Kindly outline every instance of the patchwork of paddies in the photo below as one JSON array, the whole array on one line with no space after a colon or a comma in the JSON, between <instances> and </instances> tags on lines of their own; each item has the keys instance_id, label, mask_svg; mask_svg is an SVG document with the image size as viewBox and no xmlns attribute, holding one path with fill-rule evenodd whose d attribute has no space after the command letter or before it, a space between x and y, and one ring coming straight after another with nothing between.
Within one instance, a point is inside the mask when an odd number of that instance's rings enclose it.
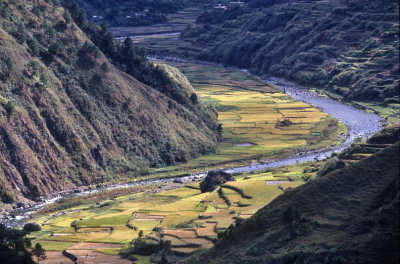
<instances>
[{"instance_id":1,"label":"patchwork of paddies","mask_svg":"<svg viewBox=\"0 0 400 264\"><path fill-rule=\"evenodd\" d=\"M143 194L133 200L131 195L121 197L110 203L106 201L105 206L92 204L53 213L34 219L42 226L42 230L33 234L35 238L49 251L71 250L77 253L91 251L94 255L105 254L115 256L118 249L138 237L139 232L142 231L149 241L156 241L160 236L160 232L155 232L156 228L161 228L163 239L172 241L172 253L179 255L190 253L201 248L207 248L212 246L212 241L216 239L218 233L224 230L234 223L239 218L248 218L260 208L264 206L286 189L298 186L304 183L301 179L311 176L316 172L310 172L310 163L270 170L254 174L236 176L237 181L227 183L213 192L201 193L198 187L200 182L195 182L180 188L152 194Z\"/></svg>"},{"instance_id":2,"label":"patchwork of paddies","mask_svg":"<svg viewBox=\"0 0 400 264\"><path fill-rule=\"evenodd\" d=\"M331 118L326 114L307 104L295 100L272 85L267 85L255 76L247 72L236 69L214 65L168 62L182 71L189 80L202 100L208 104L217 108L218 112L218 120L223 126L223 140L220 145L217 153L200 157L180 166L189 167L199 165L209 165L265 156L277 156L284 151L308 148L307 139L310 135L310 131L320 123ZM321 130L326 127L321 126Z\"/></svg>"}]
</instances>

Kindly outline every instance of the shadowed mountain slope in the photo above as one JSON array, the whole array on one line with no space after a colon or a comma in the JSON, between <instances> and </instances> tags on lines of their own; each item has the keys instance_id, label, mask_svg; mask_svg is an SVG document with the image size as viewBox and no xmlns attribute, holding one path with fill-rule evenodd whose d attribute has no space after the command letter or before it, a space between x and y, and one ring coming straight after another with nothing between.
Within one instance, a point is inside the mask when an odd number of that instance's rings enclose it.
<instances>
[{"instance_id":1,"label":"shadowed mountain slope","mask_svg":"<svg viewBox=\"0 0 400 264\"><path fill-rule=\"evenodd\" d=\"M398 1L372 0L353 0L347 1L335 0L313 1L274 1L252 0L242 7L209 12L200 16L194 26L187 28L181 36L206 49L198 58L251 69L260 73L284 77L302 84L328 89L348 100L399 102L399 11Z\"/></svg>"},{"instance_id":2,"label":"shadowed mountain slope","mask_svg":"<svg viewBox=\"0 0 400 264\"><path fill-rule=\"evenodd\" d=\"M285 192L265 207L258 211L254 216L247 220L239 221L235 228L230 228L223 236L222 241L218 242L214 248L207 252L192 257L183 263L398 263L399 255L399 141L365 159L341 169L334 170L318 179L309 182L300 187Z\"/></svg>"}]
</instances>

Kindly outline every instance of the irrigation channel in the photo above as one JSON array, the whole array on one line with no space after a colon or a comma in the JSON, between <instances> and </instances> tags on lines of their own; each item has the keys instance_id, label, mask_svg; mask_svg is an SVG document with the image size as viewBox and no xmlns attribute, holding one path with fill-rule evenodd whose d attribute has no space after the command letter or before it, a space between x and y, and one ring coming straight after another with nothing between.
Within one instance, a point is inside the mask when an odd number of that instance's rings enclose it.
<instances>
[{"instance_id":1,"label":"irrigation channel","mask_svg":"<svg viewBox=\"0 0 400 264\"><path fill-rule=\"evenodd\" d=\"M343 150L351 145L356 138L366 138L372 135L381 129L385 123L384 119L375 114L364 111L344 103L329 98L312 91L308 88L300 86L291 82L272 76L259 76L263 81L275 85L287 94L298 100L315 106L344 123L347 127L348 131L345 138L340 145L313 151L298 154L279 160L272 160L268 162L260 163L256 163L246 166L227 169L226 171L232 173L248 172L260 170L268 168L279 167L310 161L323 159ZM28 220L31 215L45 206L53 203L62 198L67 198L91 194L102 191L120 188L125 188L133 186L140 186L158 183L168 184L178 179L183 183L191 181L194 179L200 179L206 175L207 171L203 171L189 175L177 178L161 179L150 179L131 183L111 185L104 187L88 190L72 190L52 195L28 208L14 210L12 217L0 219L1 222L11 227L18 227ZM153 60L196 63L170 57L149 57ZM199 64L204 64L200 61Z\"/></svg>"}]
</instances>

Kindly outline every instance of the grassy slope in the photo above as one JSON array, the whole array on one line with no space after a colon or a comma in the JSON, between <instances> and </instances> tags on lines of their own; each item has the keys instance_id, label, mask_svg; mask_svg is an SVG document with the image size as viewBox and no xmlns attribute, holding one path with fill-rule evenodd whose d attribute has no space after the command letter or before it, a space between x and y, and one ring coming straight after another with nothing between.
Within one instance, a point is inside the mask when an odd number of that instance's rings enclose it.
<instances>
[{"instance_id":1,"label":"grassy slope","mask_svg":"<svg viewBox=\"0 0 400 264\"><path fill-rule=\"evenodd\" d=\"M210 251L191 258L184 263L398 263L399 257L397 249L399 245L399 182L398 178L399 170L398 165L399 141L393 145L353 165L331 172L318 180L312 181L298 188L288 191L257 212L254 216L234 229L219 243Z\"/></svg>"},{"instance_id":2,"label":"grassy slope","mask_svg":"<svg viewBox=\"0 0 400 264\"><path fill-rule=\"evenodd\" d=\"M326 88L351 100L375 101L398 102L399 68L398 32L399 26L398 5L396 1L332 1L281 1L275 5L269 5L270 1L250 1L245 7L226 11L209 13L199 17L198 24L186 30L183 35L184 39L193 41L194 46L199 45L206 49L199 58L252 69L264 73L268 73L288 78L303 84Z\"/></svg>"},{"instance_id":3,"label":"grassy slope","mask_svg":"<svg viewBox=\"0 0 400 264\"><path fill-rule=\"evenodd\" d=\"M216 144L214 113L201 104L185 107L175 101L173 110L168 107L171 100L156 90L143 84L115 68L102 53L97 56L90 54L82 56L84 43L90 41L82 31L73 23L65 23L63 8L43 1L15 1L1 0L0 37L0 151L0 195L2 201L10 201L22 195L31 198L83 184L106 181L123 177L134 177L143 172L143 168L163 164L169 159L176 160L185 160L213 150ZM25 25L27 40L36 39L40 55L32 53L24 38L17 39L21 34L20 25ZM47 51L56 42L62 43L62 47L52 59ZM94 62L92 67L85 67L81 57L90 58ZM108 73L100 68L103 63L108 64Z\"/></svg>"}]
</instances>

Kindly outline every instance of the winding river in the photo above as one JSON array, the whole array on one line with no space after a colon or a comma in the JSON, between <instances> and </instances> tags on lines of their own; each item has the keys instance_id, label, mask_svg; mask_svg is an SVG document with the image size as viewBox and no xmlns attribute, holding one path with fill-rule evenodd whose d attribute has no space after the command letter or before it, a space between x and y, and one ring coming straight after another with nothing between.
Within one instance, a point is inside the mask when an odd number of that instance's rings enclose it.
<instances>
[{"instance_id":1,"label":"winding river","mask_svg":"<svg viewBox=\"0 0 400 264\"><path fill-rule=\"evenodd\" d=\"M353 141L357 138L366 138L372 135L383 127L385 123L384 119L375 114L367 112L346 104L323 96L306 88L276 77L270 76L260 76L263 81L267 83L273 84L288 94L296 99L315 106L344 123L347 126L348 130L345 140L338 146L294 155L281 160L275 160L265 163L259 163L246 166L233 168L226 170L228 172L234 173L255 171L268 168L284 166L309 161L323 159L350 146ZM85 195L101 191L119 188L125 188L133 186L154 184L155 183L162 183L169 184L178 178L174 178L172 179L153 179L141 181L133 183L112 185L96 189L93 189L80 192L74 190L54 195L28 208L15 210L12 217L0 219L4 223L8 226L15 227L22 225L34 213L45 206L55 202L62 198ZM204 177L208 173L203 171L187 176L179 178L183 183ZM150 57L154 60L175 61L185 62L186 61L173 58Z\"/></svg>"}]
</instances>

